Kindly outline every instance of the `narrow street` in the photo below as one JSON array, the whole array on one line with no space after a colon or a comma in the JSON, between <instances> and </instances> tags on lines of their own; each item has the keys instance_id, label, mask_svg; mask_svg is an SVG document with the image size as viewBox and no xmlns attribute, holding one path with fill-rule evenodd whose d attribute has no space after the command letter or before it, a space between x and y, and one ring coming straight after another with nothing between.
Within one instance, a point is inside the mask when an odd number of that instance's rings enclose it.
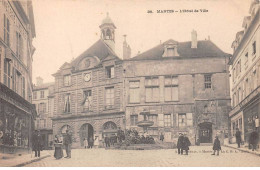
<instances>
[{"instance_id":1,"label":"narrow street","mask_svg":"<svg viewBox=\"0 0 260 170\"><path fill-rule=\"evenodd\" d=\"M165 150L115 150L95 149L76 149L72 150L72 158L70 159L63 158L59 160L57 160L52 156L37 162L32 163L27 165L29 167L64 166L62 167L81 166L88 166L93 167L102 166L109 166L140 167L153 166L151 167L160 166L223 166L260 166L260 160L259 156L247 153L241 152L237 150L225 147L222 147L222 153L220 153L220 156L212 156L212 146L191 146L189 155L177 155L177 149ZM50 151L50 154L53 154L53 151ZM64 153L65 156L65 150Z\"/></svg>"}]
</instances>

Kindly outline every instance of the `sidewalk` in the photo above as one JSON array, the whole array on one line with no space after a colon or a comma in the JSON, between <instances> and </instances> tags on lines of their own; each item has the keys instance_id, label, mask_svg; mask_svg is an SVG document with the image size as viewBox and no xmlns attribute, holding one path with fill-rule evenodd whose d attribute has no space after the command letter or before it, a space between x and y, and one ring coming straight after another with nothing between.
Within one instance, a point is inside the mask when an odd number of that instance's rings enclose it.
<instances>
[{"instance_id":1,"label":"sidewalk","mask_svg":"<svg viewBox=\"0 0 260 170\"><path fill-rule=\"evenodd\" d=\"M252 149L247 149L249 148L244 145L241 145L239 149L237 145L238 144L225 144L224 146L239 150L240 151L253 154L255 155L260 156L260 150L259 149L256 151L252 151Z\"/></svg>"},{"instance_id":2,"label":"sidewalk","mask_svg":"<svg viewBox=\"0 0 260 170\"><path fill-rule=\"evenodd\" d=\"M14 154L6 154L0 153L0 167L20 167L31 163L34 162L38 161L45 158L50 157L53 151L51 150L43 150L45 151L41 151L41 157L34 157L34 152L31 154L23 154L19 156L20 155Z\"/></svg>"}]
</instances>

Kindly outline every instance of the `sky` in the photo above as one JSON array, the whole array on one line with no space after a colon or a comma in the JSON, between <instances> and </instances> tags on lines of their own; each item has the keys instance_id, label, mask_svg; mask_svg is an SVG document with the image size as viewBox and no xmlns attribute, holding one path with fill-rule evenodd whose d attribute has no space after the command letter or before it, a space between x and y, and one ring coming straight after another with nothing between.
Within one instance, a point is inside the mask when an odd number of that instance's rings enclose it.
<instances>
[{"instance_id":1,"label":"sky","mask_svg":"<svg viewBox=\"0 0 260 170\"><path fill-rule=\"evenodd\" d=\"M123 34L127 35L126 39L132 50L132 57L137 55L138 51L143 52L169 39L173 39L179 42L191 41L191 32L193 29L197 31L198 40L204 40L209 38L214 43L223 51L232 54L231 44L235 38L235 34L242 29L242 24L244 16L248 16L251 0L148 0L102 0L98 1L92 0L33 0L34 15L36 31L36 38L32 41L36 49L33 58L33 82L35 83L38 76L42 77L45 83L54 81L52 74L56 73L64 62L70 62L90 47L94 43L100 39L100 30L99 26L108 13L117 28L115 31L115 50L119 57L122 58ZM157 13L157 10L173 10L179 12L169 13ZM181 10L191 10L195 11L196 8L199 12L184 12L180 13ZM209 12L200 12L200 9L204 9ZM154 13L146 13L151 9Z\"/></svg>"}]
</instances>

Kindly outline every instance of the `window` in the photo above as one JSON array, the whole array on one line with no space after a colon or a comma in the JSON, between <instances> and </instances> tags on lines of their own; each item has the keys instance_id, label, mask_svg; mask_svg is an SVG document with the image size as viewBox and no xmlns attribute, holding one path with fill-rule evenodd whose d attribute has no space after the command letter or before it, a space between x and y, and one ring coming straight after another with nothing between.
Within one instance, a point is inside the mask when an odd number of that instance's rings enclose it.
<instances>
[{"instance_id":1,"label":"window","mask_svg":"<svg viewBox=\"0 0 260 170\"><path fill-rule=\"evenodd\" d=\"M11 86L11 65L9 61L5 59L4 62L4 83L6 86L10 88Z\"/></svg>"},{"instance_id":2,"label":"window","mask_svg":"<svg viewBox=\"0 0 260 170\"><path fill-rule=\"evenodd\" d=\"M174 48L167 48L167 56L169 57L174 56Z\"/></svg>"},{"instance_id":3,"label":"window","mask_svg":"<svg viewBox=\"0 0 260 170\"><path fill-rule=\"evenodd\" d=\"M66 113L70 113L71 112L70 107L71 105L70 94L66 94L64 98L64 112Z\"/></svg>"},{"instance_id":4,"label":"window","mask_svg":"<svg viewBox=\"0 0 260 170\"><path fill-rule=\"evenodd\" d=\"M38 112L41 113L46 113L46 103L40 103L38 107Z\"/></svg>"},{"instance_id":5,"label":"window","mask_svg":"<svg viewBox=\"0 0 260 170\"><path fill-rule=\"evenodd\" d=\"M106 67L106 74L107 78L114 78L115 74L114 70L114 66L110 66Z\"/></svg>"},{"instance_id":6,"label":"window","mask_svg":"<svg viewBox=\"0 0 260 170\"><path fill-rule=\"evenodd\" d=\"M204 79L205 89L210 88L211 88L211 75L204 75Z\"/></svg>"},{"instance_id":7,"label":"window","mask_svg":"<svg viewBox=\"0 0 260 170\"><path fill-rule=\"evenodd\" d=\"M83 97L84 97L82 105L83 105L83 111L91 110L92 104L92 91L91 90L87 90L83 92Z\"/></svg>"},{"instance_id":8,"label":"window","mask_svg":"<svg viewBox=\"0 0 260 170\"><path fill-rule=\"evenodd\" d=\"M254 41L252 45L252 53L253 55L256 54L256 41Z\"/></svg>"},{"instance_id":9,"label":"window","mask_svg":"<svg viewBox=\"0 0 260 170\"><path fill-rule=\"evenodd\" d=\"M129 98L130 96L129 102L132 103L139 103L140 101L140 90L139 85L140 87L140 81L130 81L129 84Z\"/></svg>"},{"instance_id":10,"label":"window","mask_svg":"<svg viewBox=\"0 0 260 170\"><path fill-rule=\"evenodd\" d=\"M253 73L253 79L252 77L253 81L253 90L257 88L257 78L256 69Z\"/></svg>"},{"instance_id":11,"label":"window","mask_svg":"<svg viewBox=\"0 0 260 170\"><path fill-rule=\"evenodd\" d=\"M172 76L168 77L165 77L165 86L164 93L165 101L178 101L178 77L176 76Z\"/></svg>"},{"instance_id":12,"label":"window","mask_svg":"<svg viewBox=\"0 0 260 170\"><path fill-rule=\"evenodd\" d=\"M138 115L130 115L131 126L136 126L138 121Z\"/></svg>"},{"instance_id":13,"label":"window","mask_svg":"<svg viewBox=\"0 0 260 170\"><path fill-rule=\"evenodd\" d=\"M40 98L44 98L44 91L40 91Z\"/></svg>"},{"instance_id":14,"label":"window","mask_svg":"<svg viewBox=\"0 0 260 170\"><path fill-rule=\"evenodd\" d=\"M6 16L5 14L4 16L4 40L7 45L10 46L10 24L9 20Z\"/></svg>"},{"instance_id":15,"label":"window","mask_svg":"<svg viewBox=\"0 0 260 170\"><path fill-rule=\"evenodd\" d=\"M237 75L239 75L241 72L241 60L239 60L237 64L237 73L238 71Z\"/></svg>"},{"instance_id":16,"label":"window","mask_svg":"<svg viewBox=\"0 0 260 170\"><path fill-rule=\"evenodd\" d=\"M164 126L167 127L171 127L171 115L169 114L164 114Z\"/></svg>"},{"instance_id":17,"label":"window","mask_svg":"<svg viewBox=\"0 0 260 170\"><path fill-rule=\"evenodd\" d=\"M148 119L149 121L153 121L154 122L154 126L157 126L157 117L159 116L155 115L148 115Z\"/></svg>"},{"instance_id":18,"label":"window","mask_svg":"<svg viewBox=\"0 0 260 170\"><path fill-rule=\"evenodd\" d=\"M158 129L153 128L149 128L148 131L148 133L149 135L158 136Z\"/></svg>"},{"instance_id":19,"label":"window","mask_svg":"<svg viewBox=\"0 0 260 170\"><path fill-rule=\"evenodd\" d=\"M186 125L186 120L187 122L186 115L187 114L178 114L178 126L181 127L185 127Z\"/></svg>"},{"instance_id":20,"label":"window","mask_svg":"<svg viewBox=\"0 0 260 170\"><path fill-rule=\"evenodd\" d=\"M233 136L235 136L236 129L235 124L235 122L232 122L232 126Z\"/></svg>"},{"instance_id":21,"label":"window","mask_svg":"<svg viewBox=\"0 0 260 170\"><path fill-rule=\"evenodd\" d=\"M46 119L40 119L40 128L46 128L47 127L46 124Z\"/></svg>"},{"instance_id":22,"label":"window","mask_svg":"<svg viewBox=\"0 0 260 170\"><path fill-rule=\"evenodd\" d=\"M109 87L105 89L105 108L108 109L113 107L114 105L114 87Z\"/></svg>"},{"instance_id":23,"label":"window","mask_svg":"<svg viewBox=\"0 0 260 170\"><path fill-rule=\"evenodd\" d=\"M36 91L34 92L33 93L33 99L37 99L37 91Z\"/></svg>"},{"instance_id":24,"label":"window","mask_svg":"<svg viewBox=\"0 0 260 170\"><path fill-rule=\"evenodd\" d=\"M248 59L248 52L246 52L245 57L246 62Z\"/></svg>"},{"instance_id":25,"label":"window","mask_svg":"<svg viewBox=\"0 0 260 170\"><path fill-rule=\"evenodd\" d=\"M150 77L145 79L145 88L146 98L146 102L159 102L159 84L158 77Z\"/></svg>"},{"instance_id":26,"label":"window","mask_svg":"<svg viewBox=\"0 0 260 170\"><path fill-rule=\"evenodd\" d=\"M18 57L18 58L22 59L23 55L23 40L20 33L16 32L16 53Z\"/></svg>"},{"instance_id":27,"label":"window","mask_svg":"<svg viewBox=\"0 0 260 170\"><path fill-rule=\"evenodd\" d=\"M25 97L25 78L26 77L22 76L22 97L26 98Z\"/></svg>"},{"instance_id":28,"label":"window","mask_svg":"<svg viewBox=\"0 0 260 170\"><path fill-rule=\"evenodd\" d=\"M64 86L70 86L71 82L71 76L69 75L65 75L64 78Z\"/></svg>"}]
</instances>

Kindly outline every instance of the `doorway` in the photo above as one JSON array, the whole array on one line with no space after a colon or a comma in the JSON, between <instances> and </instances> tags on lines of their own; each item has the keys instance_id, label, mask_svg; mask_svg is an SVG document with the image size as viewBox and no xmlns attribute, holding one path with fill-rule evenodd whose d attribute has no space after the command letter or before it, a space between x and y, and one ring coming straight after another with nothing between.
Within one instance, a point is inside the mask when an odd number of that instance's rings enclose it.
<instances>
[{"instance_id":1,"label":"doorway","mask_svg":"<svg viewBox=\"0 0 260 170\"><path fill-rule=\"evenodd\" d=\"M94 135L93 137L94 133L93 126L87 123L85 124L83 124L80 129L80 140L81 146L84 146L84 139L87 138L88 142L91 136L94 140Z\"/></svg>"},{"instance_id":2,"label":"doorway","mask_svg":"<svg viewBox=\"0 0 260 170\"><path fill-rule=\"evenodd\" d=\"M200 143L212 143L212 123L208 122L204 122L204 123L199 124L199 137Z\"/></svg>"}]
</instances>

